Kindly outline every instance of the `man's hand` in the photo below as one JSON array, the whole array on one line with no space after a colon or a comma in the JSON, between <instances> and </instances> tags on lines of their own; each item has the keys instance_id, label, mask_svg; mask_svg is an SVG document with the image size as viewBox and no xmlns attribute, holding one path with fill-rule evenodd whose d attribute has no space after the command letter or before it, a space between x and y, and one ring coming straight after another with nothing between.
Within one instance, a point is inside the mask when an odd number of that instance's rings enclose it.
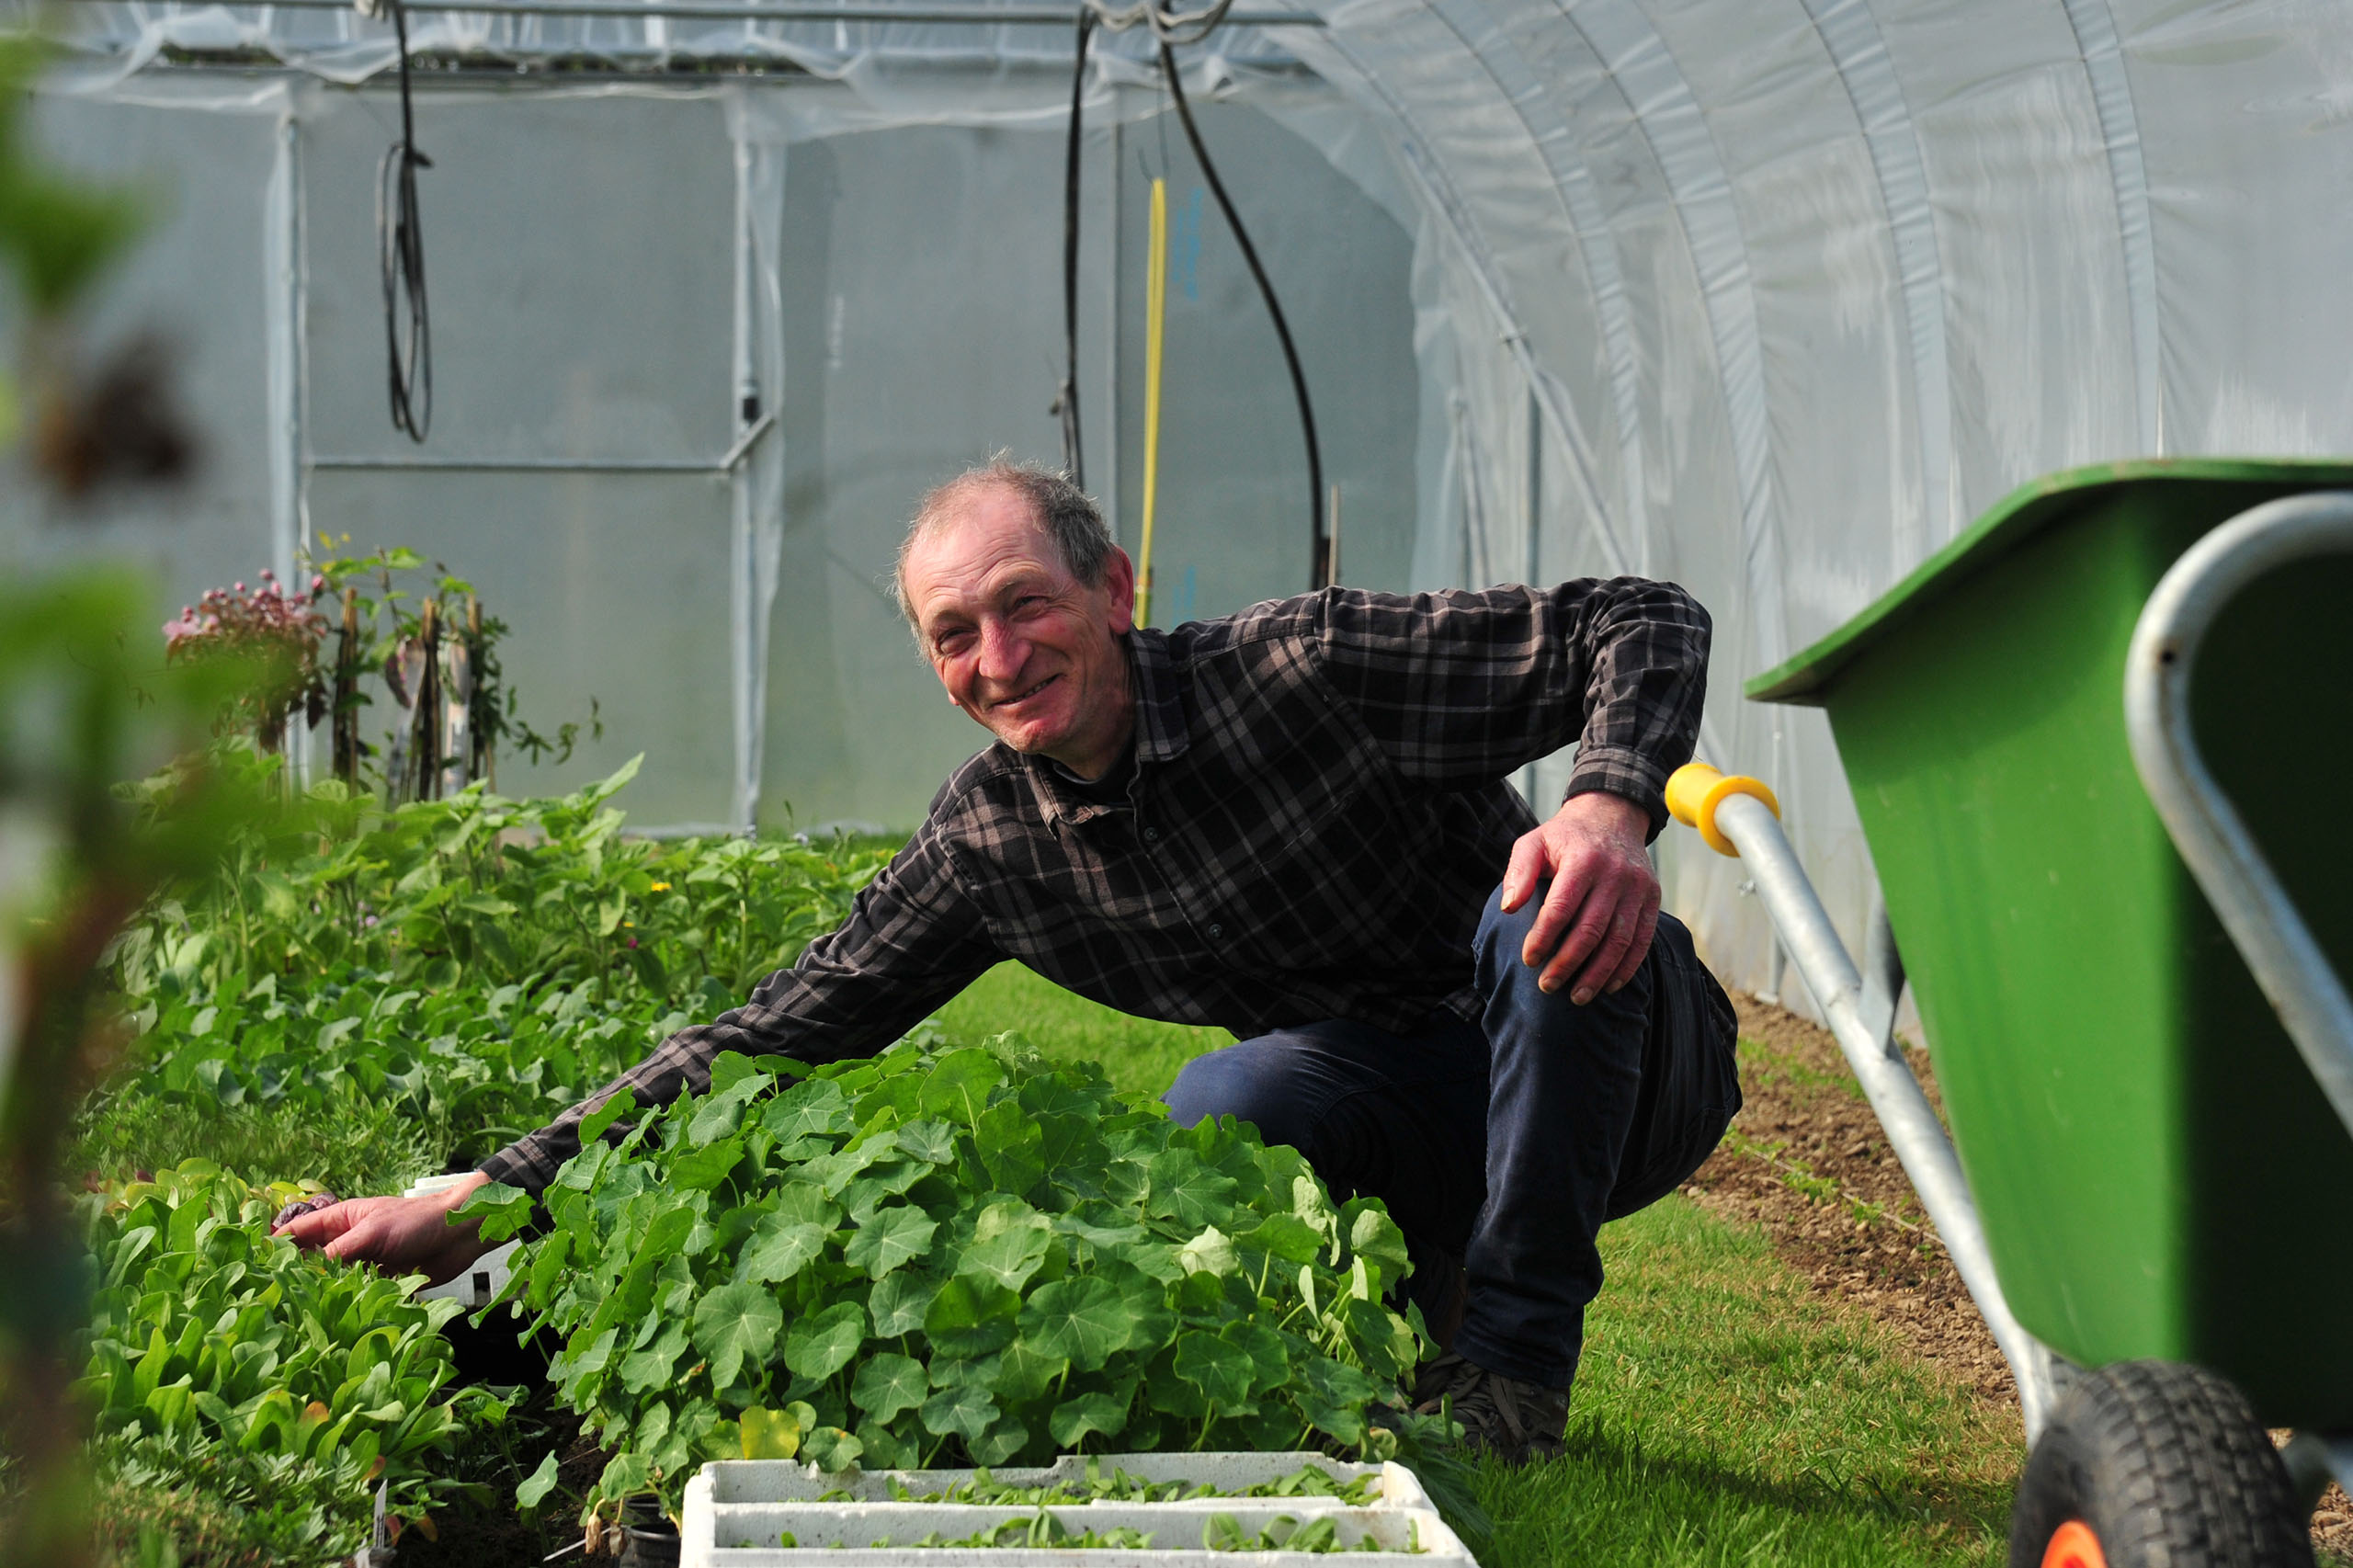
<instances>
[{"instance_id":1,"label":"man's hand","mask_svg":"<svg viewBox=\"0 0 2353 1568\"><path fill-rule=\"evenodd\" d=\"M1644 849L1650 818L1641 806L1608 792L1589 791L1569 798L1554 817L1516 842L1502 886L1504 913L1517 912L1548 877L1551 884L1522 948L1522 962L1540 970L1539 986L1549 994L1570 985L1572 1002L1583 1006L1597 994L1617 991L1633 976L1649 951L1660 906L1661 889Z\"/></svg>"},{"instance_id":2,"label":"man's hand","mask_svg":"<svg viewBox=\"0 0 2353 1568\"><path fill-rule=\"evenodd\" d=\"M341 1261L372 1262L389 1273L423 1272L432 1285L458 1277L483 1251L478 1221L451 1223L448 1215L491 1178L478 1172L443 1192L415 1198L381 1197L348 1200L297 1216L273 1230L306 1249L322 1250L326 1256Z\"/></svg>"}]
</instances>

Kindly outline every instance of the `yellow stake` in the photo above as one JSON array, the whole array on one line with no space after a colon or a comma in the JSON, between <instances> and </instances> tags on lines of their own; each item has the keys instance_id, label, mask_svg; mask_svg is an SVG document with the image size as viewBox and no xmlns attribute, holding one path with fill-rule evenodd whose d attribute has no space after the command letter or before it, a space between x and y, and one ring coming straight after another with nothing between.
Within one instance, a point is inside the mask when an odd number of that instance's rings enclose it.
<instances>
[{"instance_id":1,"label":"yellow stake","mask_svg":"<svg viewBox=\"0 0 2353 1568\"><path fill-rule=\"evenodd\" d=\"M1154 530L1166 282L1166 212L1165 179L1154 178L1151 189L1147 287L1147 349L1141 548L1137 576L1134 619L1138 626L1150 622Z\"/></svg>"}]
</instances>

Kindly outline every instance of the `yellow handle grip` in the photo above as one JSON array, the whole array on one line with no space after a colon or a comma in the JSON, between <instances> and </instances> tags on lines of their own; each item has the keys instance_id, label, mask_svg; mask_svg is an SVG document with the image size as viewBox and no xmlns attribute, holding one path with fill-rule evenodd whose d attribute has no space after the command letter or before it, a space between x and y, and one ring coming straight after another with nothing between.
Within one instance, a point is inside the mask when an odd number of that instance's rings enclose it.
<instances>
[{"instance_id":1,"label":"yellow handle grip","mask_svg":"<svg viewBox=\"0 0 2353 1568\"><path fill-rule=\"evenodd\" d=\"M1725 856L1738 858L1738 848L1717 829L1714 819L1717 808L1724 799L1742 794L1759 800L1779 817L1779 802L1772 790L1760 780L1745 776L1726 775L1705 764L1694 762L1680 767L1671 776L1664 793L1670 814L1677 821L1695 828L1710 847Z\"/></svg>"}]
</instances>

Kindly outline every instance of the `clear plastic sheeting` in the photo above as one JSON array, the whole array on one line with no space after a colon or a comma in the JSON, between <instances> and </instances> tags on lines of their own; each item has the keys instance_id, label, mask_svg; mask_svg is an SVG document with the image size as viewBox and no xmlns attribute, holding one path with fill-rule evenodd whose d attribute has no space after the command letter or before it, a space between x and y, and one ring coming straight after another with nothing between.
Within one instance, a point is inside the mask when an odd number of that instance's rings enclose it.
<instances>
[{"instance_id":1,"label":"clear plastic sheeting","mask_svg":"<svg viewBox=\"0 0 2353 1568\"><path fill-rule=\"evenodd\" d=\"M1684 581L1717 617L1705 755L1777 784L1791 836L1850 946L1859 946L1873 878L1826 730L1815 715L1743 704L1739 684L1842 622L2015 485L2064 466L2153 453L2341 454L2353 447L2353 315L2341 308L2353 15L2321 0L1314 0L1314 25L1232 26L1183 55L1209 137L1291 312L1343 501L1342 578L1389 589L1629 570ZM206 424L208 463L176 525L137 506L71 526L12 514L0 548L33 559L94 547L145 554L183 595L320 530L437 541L517 626L517 684L551 722L596 695L609 738L529 787L565 782L646 745L641 821L909 824L940 776L982 738L946 706L893 619L884 576L901 517L922 487L989 450L1058 455L1061 176L1072 25L1009 19L870 21L870 6L754 6L744 17L415 11L415 49L480 68L425 74L417 118L441 403L429 446L412 450L384 423L369 176L392 131L390 28L340 9L76 2L65 8L73 49L40 116L51 143L90 168L143 171L177 195L114 297L109 324L167 323ZM1305 587L1307 517L1296 423L1264 313L1172 125L1142 34L1098 36L1087 96L1080 379L1087 477L1132 543L1140 498L1144 201L1154 174L1170 183L1168 374L1154 602L1163 622ZM1736 866L1677 835L1662 842L1669 899L1731 980L1772 983L1770 937ZM1556 757L1522 778L1549 799L1566 772Z\"/></svg>"}]
</instances>

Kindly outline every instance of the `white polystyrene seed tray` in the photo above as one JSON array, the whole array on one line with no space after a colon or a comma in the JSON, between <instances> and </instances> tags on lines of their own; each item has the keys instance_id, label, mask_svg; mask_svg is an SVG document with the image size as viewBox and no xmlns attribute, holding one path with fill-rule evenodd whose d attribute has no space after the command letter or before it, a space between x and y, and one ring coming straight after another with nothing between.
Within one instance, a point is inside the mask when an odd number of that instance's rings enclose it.
<instances>
[{"instance_id":1,"label":"white polystyrene seed tray","mask_svg":"<svg viewBox=\"0 0 2353 1568\"><path fill-rule=\"evenodd\" d=\"M1303 1452L1105 1455L1093 1460L1102 1476L1120 1471L1149 1483L1179 1480L1232 1494L1290 1475L1312 1462L1342 1483L1378 1473L1381 1495L1368 1506L1328 1496L1205 1497L1162 1503L1100 1501L1047 1505L1046 1511L1073 1534L1130 1529L1152 1534L1151 1547L918 1547L926 1535L956 1540L1038 1516L1036 1505L901 1502L892 1498L892 1481L915 1495L934 1495L975 1479L972 1471L885 1471L835 1477L790 1461L718 1461L708 1465L688 1483L683 1517L681 1568L1014 1568L1050 1563L1063 1568L1342 1568L1370 1554L1412 1552L1415 1568L1476 1568L1470 1552L1443 1521L1411 1471L1398 1464L1354 1465ZM1245 1534L1256 1535L1285 1516L1301 1524L1329 1516L1343 1547L1370 1541L1377 1551L1353 1551L1338 1564L1333 1553L1212 1551L1203 1545L1203 1528L1214 1514L1229 1515ZM1086 1484L1087 1459L1065 1456L1051 1466L992 1470L995 1483L1022 1488Z\"/></svg>"}]
</instances>

